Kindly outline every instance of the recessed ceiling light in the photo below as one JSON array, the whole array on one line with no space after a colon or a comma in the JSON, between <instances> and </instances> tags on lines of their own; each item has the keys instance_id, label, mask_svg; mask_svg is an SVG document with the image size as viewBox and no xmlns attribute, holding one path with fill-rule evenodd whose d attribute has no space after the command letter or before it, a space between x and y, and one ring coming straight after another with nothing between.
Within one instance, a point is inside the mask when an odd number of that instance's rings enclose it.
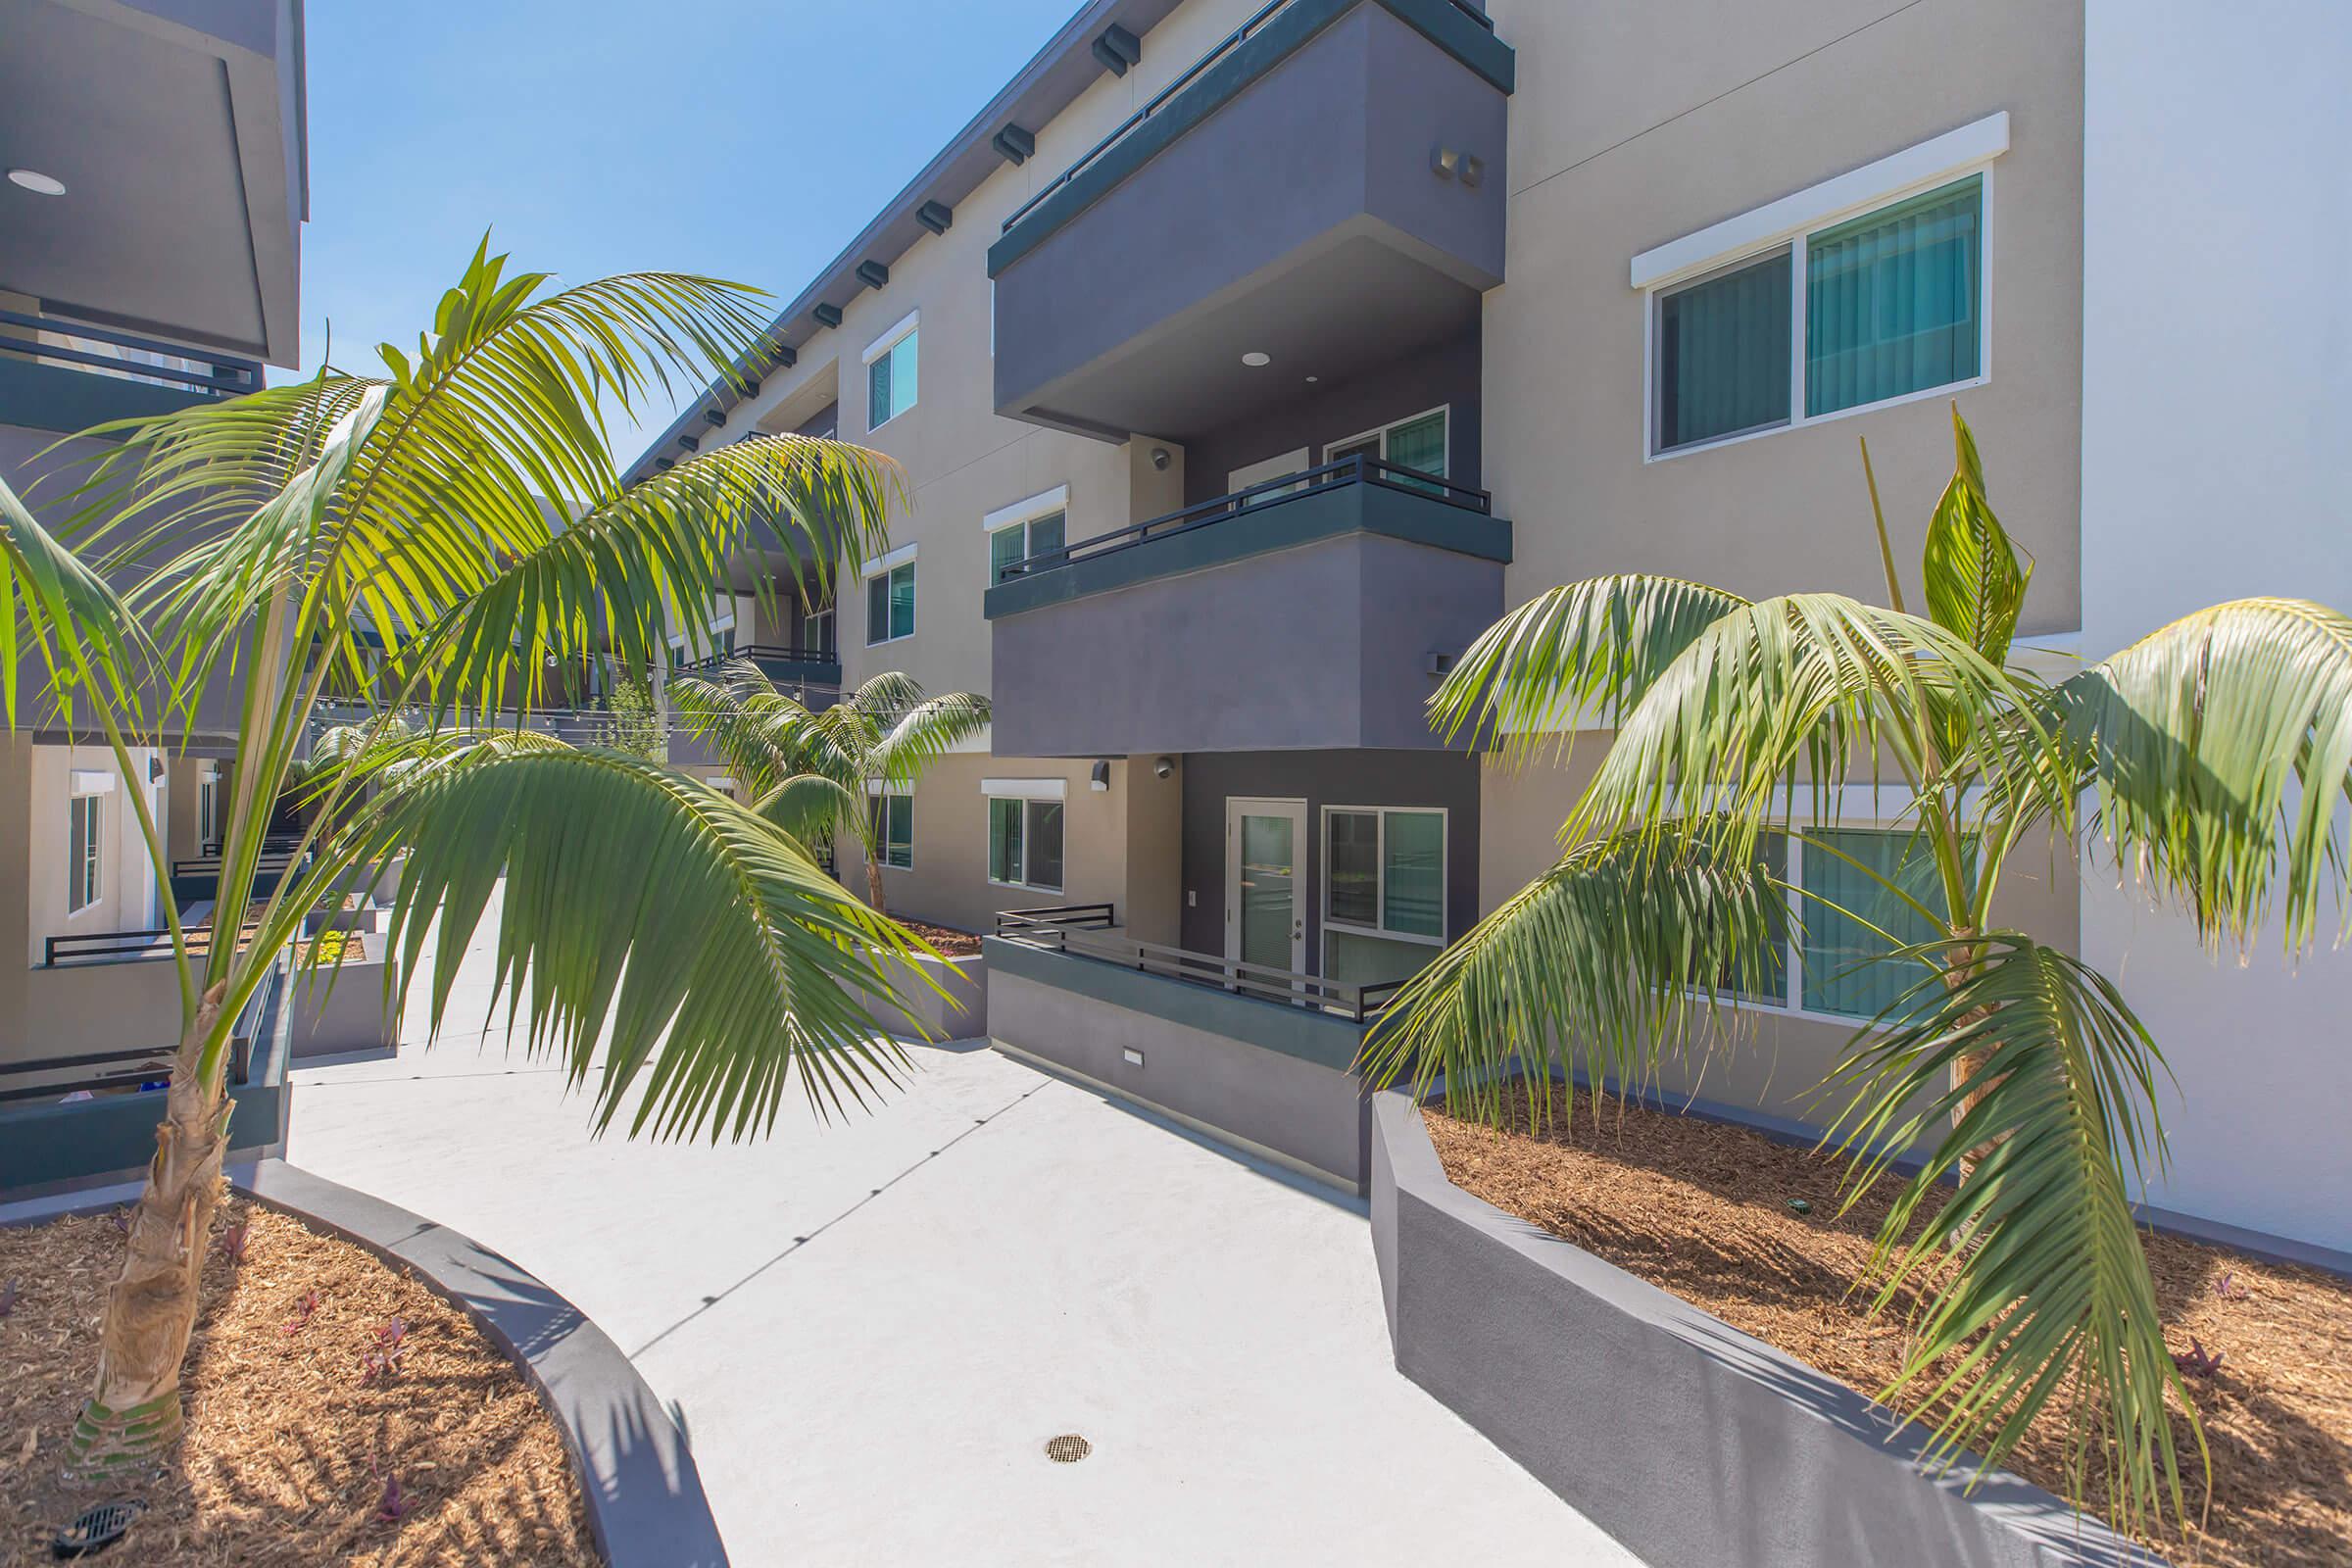
<instances>
[{"instance_id":1,"label":"recessed ceiling light","mask_svg":"<svg viewBox=\"0 0 2352 1568\"><path fill-rule=\"evenodd\" d=\"M1311 384L1319 382L1319 376L1313 374L1309 374L1304 378L1307 383Z\"/></svg>"},{"instance_id":2,"label":"recessed ceiling light","mask_svg":"<svg viewBox=\"0 0 2352 1568\"><path fill-rule=\"evenodd\" d=\"M57 196L65 193L66 187L63 181L51 175L28 169L16 168L8 171L7 178L13 183L24 189L46 196Z\"/></svg>"},{"instance_id":3,"label":"recessed ceiling light","mask_svg":"<svg viewBox=\"0 0 2352 1568\"><path fill-rule=\"evenodd\" d=\"M1252 368L1263 368L1271 363L1270 355L1261 351L1249 351L1242 356L1242 363Z\"/></svg>"}]
</instances>

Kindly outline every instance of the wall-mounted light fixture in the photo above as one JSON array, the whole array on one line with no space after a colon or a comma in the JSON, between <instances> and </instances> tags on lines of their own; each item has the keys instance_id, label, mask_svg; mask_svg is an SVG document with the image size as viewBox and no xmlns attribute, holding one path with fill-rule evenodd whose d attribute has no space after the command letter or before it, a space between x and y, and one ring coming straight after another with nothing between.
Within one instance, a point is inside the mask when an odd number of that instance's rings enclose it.
<instances>
[{"instance_id":1,"label":"wall-mounted light fixture","mask_svg":"<svg viewBox=\"0 0 2352 1568\"><path fill-rule=\"evenodd\" d=\"M1150 453L1150 459L1153 468L1162 472L1167 469L1172 460L1169 450L1163 446L1154 446Z\"/></svg>"},{"instance_id":2,"label":"wall-mounted light fixture","mask_svg":"<svg viewBox=\"0 0 2352 1568\"><path fill-rule=\"evenodd\" d=\"M1431 157L1432 172L1442 179L1449 179L1455 176L1461 156L1453 149L1441 146L1433 149Z\"/></svg>"},{"instance_id":3,"label":"wall-mounted light fixture","mask_svg":"<svg viewBox=\"0 0 2352 1568\"><path fill-rule=\"evenodd\" d=\"M1092 765L1090 780L1092 790L1099 792L1106 792L1109 787L1110 764L1107 760L1098 760Z\"/></svg>"},{"instance_id":4,"label":"wall-mounted light fixture","mask_svg":"<svg viewBox=\"0 0 2352 1568\"><path fill-rule=\"evenodd\" d=\"M1174 763L1172 759L1162 755L1156 759L1153 765L1153 770L1156 777L1164 780L1170 777L1174 770Z\"/></svg>"},{"instance_id":5,"label":"wall-mounted light fixture","mask_svg":"<svg viewBox=\"0 0 2352 1568\"><path fill-rule=\"evenodd\" d=\"M1459 166L1459 176L1462 184L1467 187L1476 188L1483 182L1483 161L1473 156L1463 154Z\"/></svg>"}]
</instances>

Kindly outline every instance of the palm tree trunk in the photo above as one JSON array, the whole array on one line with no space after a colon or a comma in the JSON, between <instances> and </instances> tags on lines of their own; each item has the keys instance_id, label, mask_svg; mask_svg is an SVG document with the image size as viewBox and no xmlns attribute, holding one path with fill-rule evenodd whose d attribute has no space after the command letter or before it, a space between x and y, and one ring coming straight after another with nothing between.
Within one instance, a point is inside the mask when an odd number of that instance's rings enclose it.
<instances>
[{"instance_id":1,"label":"palm tree trunk","mask_svg":"<svg viewBox=\"0 0 2352 1568\"><path fill-rule=\"evenodd\" d=\"M1964 1051L1955 1055L1948 1069L1950 1088L1955 1092L1964 1092L1950 1115L1956 1129L1989 1092L2001 1082L2005 1074L1984 1075L1991 1055L1984 1051ZM1974 949L1954 949L1957 961L1946 972L1946 985L1957 987L1973 975L1976 956ZM2005 1135L1997 1135L1971 1150L1960 1161L1960 1179L1965 1182L1973 1177L1979 1163ZM1954 936L1967 940L1977 934L1973 929L1962 927L1954 929ZM1971 1025L1985 1016L1982 1010L1969 1013L1962 1022Z\"/></svg>"},{"instance_id":2,"label":"palm tree trunk","mask_svg":"<svg viewBox=\"0 0 2352 1568\"><path fill-rule=\"evenodd\" d=\"M869 847L865 856L869 905L876 913L887 913L879 847Z\"/></svg>"},{"instance_id":3,"label":"palm tree trunk","mask_svg":"<svg viewBox=\"0 0 2352 1568\"><path fill-rule=\"evenodd\" d=\"M125 1261L107 1298L94 1390L70 1439L69 1467L80 1474L100 1473L147 1460L176 1441L182 1421L178 1380L197 1313L199 1285L226 1150L227 1107L221 1083L204 1081L197 1069L205 1041L220 1017L227 987L221 982L206 993L174 1054L165 1118L157 1131L158 1148L149 1169L147 1184L130 1214Z\"/></svg>"}]
</instances>

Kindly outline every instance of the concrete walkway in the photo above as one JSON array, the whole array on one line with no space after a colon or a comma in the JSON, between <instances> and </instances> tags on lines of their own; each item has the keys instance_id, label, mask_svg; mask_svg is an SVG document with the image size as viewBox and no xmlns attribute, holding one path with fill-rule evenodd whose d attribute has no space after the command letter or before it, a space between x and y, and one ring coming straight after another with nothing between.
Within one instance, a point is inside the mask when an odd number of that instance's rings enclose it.
<instances>
[{"instance_id":1,"label":"concrete walkway","mask_svg":"<svg viewBox=\"0 0 2352 1568\"><path fill-rule=\"evenodd\" d=\"M917 1049L913 1083L873 1111L826 1127L795 1106L767 1140L741 1146L667 1146L587 1136L585 1100L564 1095L562 1072L455 1033L427 1053L414 1017L397 1055L298 1070L290 1160L457 1227L527 1266L596 1318L681 1416L736 1564L1067 1563L1601 1564L1635 1560L1392 1367L1363 1207L983 1049ZM469 953L455 1018L481 1018L488 973ZM1049 1462L1043 1445L1059 1433L1083 1434L1094 1452L1074 1466Z\"/></svg>"}]
</instances>

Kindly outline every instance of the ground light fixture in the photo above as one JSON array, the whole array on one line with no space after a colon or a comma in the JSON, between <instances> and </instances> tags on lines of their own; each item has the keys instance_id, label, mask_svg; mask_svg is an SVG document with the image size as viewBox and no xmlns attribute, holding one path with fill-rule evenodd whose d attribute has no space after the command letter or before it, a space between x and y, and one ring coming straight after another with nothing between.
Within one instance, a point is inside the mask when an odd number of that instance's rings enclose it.
<instances>
[{"instance_id":1,"label":"ground light fixture","mask_svg":"<svg viewBox=\"0 0 2352 1568\"><path fill-rule=\"evenodd\" d=\"M1241 356L1243 365L1252 368L1263 368L1271 363L1271 356L1263 351L1249 351Z\"/></svg>"},{"instance_id":2,"label":"ground light fixture","mask_svg":"<svg viewBox=\"0 0 2352 1568\"><path fill-rule=\"evenodd\" d=\"M11 168L7 173L8 179L19 187L37 194L48 196L62 196L66 190L65 183L54 176L34 170L20 168Z\"/></svg>"}]
</instances>

